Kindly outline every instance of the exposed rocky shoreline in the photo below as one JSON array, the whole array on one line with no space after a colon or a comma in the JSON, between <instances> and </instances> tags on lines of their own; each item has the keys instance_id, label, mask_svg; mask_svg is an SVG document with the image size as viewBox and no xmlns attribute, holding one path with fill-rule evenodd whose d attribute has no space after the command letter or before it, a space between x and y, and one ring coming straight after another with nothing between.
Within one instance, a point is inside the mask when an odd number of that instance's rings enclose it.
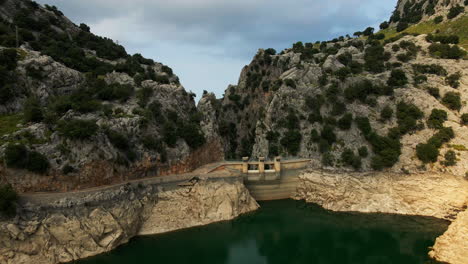
<instances>
[{"instance_id":1,"label":"exposed rocky shoreline","mask_svg":"<svg viewBox=\"0 0 468 264\"><path fill-rule=\"evenodd\" d=\"M43 263L63 263L92 256L109 251L127 242L134 236L155 234L232 219L240 215L257 209L258 205L243 184L240 178L225 178L227 179L203 180L192 186L180 187L176 185L164 187L138 184L121 186L120 188L91 194L85 197L79 197L62 199L48 205L32 204L26 204L21 213L12 221L0 222L0 264Z\"/></svg>"},{"instance_id":2,"label":"exposed rocky shoreline","mask_svg":"<svg viewBox=\"0 0 468 264\"><path fill-rule=\"evenodd\" d=\"M462 264L466 263L468 248L468 212L467 208L468 200L468 182L462 178L451 175L433 173L417 174L401 174L369 173L365 174L340 172L309 171L301 175L296 194L292 198L320 205L326 209L334 211L354 211L366 213L387 213L428 216L454 221L442 236L438 238L430 254L432 258L442 262L454 264Z\"/></svg>"}]
</instances>

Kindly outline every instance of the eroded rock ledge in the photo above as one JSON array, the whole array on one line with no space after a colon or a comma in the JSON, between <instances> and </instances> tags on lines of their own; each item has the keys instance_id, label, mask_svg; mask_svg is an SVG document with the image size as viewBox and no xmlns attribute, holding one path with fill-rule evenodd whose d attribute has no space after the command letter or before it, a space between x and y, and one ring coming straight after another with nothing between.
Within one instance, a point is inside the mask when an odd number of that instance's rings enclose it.
<instances>
[{"instance_id":1,"label":"eroded rock ledge","mask_svg":"<svg viewBox=\"0 0 468 264\"><path fill-rule=\"evenodd\" d=\"M436 239L436 242L432 250L429 254L432 258L445 263L458 264L465 264L468 259L468 210L463 211L465 212L460 213L455 221L451 224L446 232L441 236Z\"/></svg>"},{"instance_id":2,"label":"eroded rock ledge","mask_svg":"<svg viewBox=\"0 0 468 264\"><path fill-rule=\"evenodd\" d=\"M428 216L449 220L453 220L459 212L465 210L468 199L468 182L460 177L436 173L414 174L409 175L386 173L348 173L344 172L336 173L320 171L316 172L307 172L301 175L295 198L318 204L326 209L336 211L355 211L369 213L375 212Z\"/></svg>"},{"instance_id":3,"label":"eroded rock ledge","mask_svg":"<svg viewBox=\"0 0 468 264\"><path fill-rule=\"evenodd\" d=\"M23 212L12 221L0 222L0 263L4 264L39 263L62 263L88 257L109 251L126 242L134 236L144 234L156 234L235 218L240 215L257 209L258 205L244 186L240 178L231 178L227 179L203 180L193 186L179 187L175 184L162 186L150 185L125 185L115 189L91 193L85 196L68 197L51 203L49 198L47 204L31 203L25 205Z\"/></svg>"},{"instance_id":4,"label":"eroded rock ledge","mask_svg":"<svg viewBox=\"0 0 468 264\"><path fill-rule=\"evenodd\" d=\"M338 211L354 211L370 213L390 213L429 216L454 221L443 235L437 239L435 244L429 255L436 260L452 264L465 264L468 257L468 210L466 210L468 202L468 181L456 176L432 173L404 175L403 174L373 173L364 174L360 173L338 173L319 171L310 171L301 175L297 191L294 195L294 199L302 199L308 202L316 203L329 210Z\"/></svg>"}]
</instances>

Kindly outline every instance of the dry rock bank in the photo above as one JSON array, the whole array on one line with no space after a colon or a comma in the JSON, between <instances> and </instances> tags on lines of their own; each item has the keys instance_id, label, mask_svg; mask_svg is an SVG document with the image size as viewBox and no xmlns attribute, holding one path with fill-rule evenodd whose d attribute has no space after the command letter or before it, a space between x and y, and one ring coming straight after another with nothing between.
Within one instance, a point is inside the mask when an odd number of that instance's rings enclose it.
<instances>
[{"instance_id":1,"label":"dry rock bank","mask_svg":"<svg viewBox=\"0 0 468 264\"><path fill-rule=\"evenodd\" d=\"M62 263L92 256L109 251L122 244L126 243L131 238L137 235L155 234L232 219L240 215L257 209L258 205L238 178L201 181L193 186L188 187L139 185L124 185L117 189L93 193L83 197L70 197L58 200L47 205L41 204L26 204L21 213L13 220L0 222L0 264L41 263Z\"/></svg>"}]
</instances>

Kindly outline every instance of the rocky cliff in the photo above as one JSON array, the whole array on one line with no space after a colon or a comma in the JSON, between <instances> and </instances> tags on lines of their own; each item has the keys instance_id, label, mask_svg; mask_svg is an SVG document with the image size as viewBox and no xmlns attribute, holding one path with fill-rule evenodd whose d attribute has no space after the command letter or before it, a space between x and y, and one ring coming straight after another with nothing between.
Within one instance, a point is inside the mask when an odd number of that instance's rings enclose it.
<instances>
[{"instance_id":1,"label":"rocky cliff","mask_svg":"<svg viewBox=\"0 0 468 264\"><path fill-rule=\"evenodd\" d=\"M458 264L464 264L468 258L468 209L458 215L455 221L451 224L446 232L442 236L438 237L434 246L429 255L433 258L437 260L445 263Z\"/></svg>"},{"instance_id":2,"label":"rocky cliff","mask_svg":"<svg viewBox=\"0 0 468 264\"><path fill-rule=\"evenodd\" d=\"M449 174L430 173L406 175L402 174L380 173L341 173L321 171L312 171L301 174L295 198L318 204L329 210L338 211L350 211L390 213L429 216L453 221L459 212L465 210L468 203L468 181Z\"/></svg>"},{"instance_id":3,"label":"rocky cliff","mask_svg":"<svg viewBox=\"0 0 468 264\"><path fill-rule=\"evenodd\" d=\"M20 192L39 191L64 191L102 185L143 177L188 172L202 165L222 158L219 141L203 134L201 123L203 118L197 110L194 100L194 94L187 92L169 67L137 54L129 55L124 48L111 40L94 35L86 24L76 25L70 21L56 7L39 5L29 0L7 0L0 3L0 76L0 154L5 160L0 167L0 183L9 182ZM14 26L18 26L18 41ZM20 47L16 48L17 40Z\"/></svg>"},{"instance_id":4,"label":"rocky cliff","mask_svg":"<svg viewBox=\"0 0 468 264\"><path fill-rule=\"evenodd\" d=\"M396 26L400 23L414 24L423 21L433 20L435 18L439 16L450 19L455 17L451 17L456 13L463 13L466 2L463 0L449 0L445 1L431 0L418 0L414 1L408 0L398 0L397 5L390 20L390 22Z\"/></svg>"},{"instance_id":5,"label":"rocky cliff","mask_svg":"<svg viewBox=\"0 0 468 264\"><path fill-rule=\"evenodd\" d=\"M358 38L340 37L330 41L310 43L297 42L293 46L278 53L273 49L259 50L250 64L243 68L238 84L228 87L223 98L218 99L217 117L218 130L227 158L249 156L253 158L277 156L312 158L314 168L334 168L365 171L389 169L395 172L437 171L463 176L468 172L467 162L468 130L467 123L468 77L466 52L461 46L466 44L466 36L460 33L460 25L455 26L454 21L467 21L466 12L462 11L456 18L443 22L446 31L424 29L424 34L416 33L417 27L398 33L393 27L374 34L372 30Z\"/></svg>"},{"instance_id":6,"label":"rocky cliff","mask_svg":"<svg viewBox=\"0 0 468 264\"><path fill-rule=\"evenodd\" d=\"M257 204L237 177L232 179L200 181L193 186L179 187L175 185L156 185L130 184L102 191L92 191L85 194L77 193L66 198L56 199L52 197L30 198L21 210L21 214L11 221L0 221L0 263L63 263L91 256L112 250L137 235L156 234L220 221L229 220L258 208Z\"/></svg>"}]
</instances>

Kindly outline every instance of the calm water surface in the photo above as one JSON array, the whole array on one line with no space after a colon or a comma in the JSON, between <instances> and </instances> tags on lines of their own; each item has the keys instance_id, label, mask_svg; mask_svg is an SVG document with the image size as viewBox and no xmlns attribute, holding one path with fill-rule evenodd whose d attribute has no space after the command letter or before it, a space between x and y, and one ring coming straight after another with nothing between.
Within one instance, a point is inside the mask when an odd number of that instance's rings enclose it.
<instances>
[{"instance_id":1,"label":"calm water surface","mask_svg":"<svg viewBox=\"0 0 468 264\"><path fill-rule=\"evenodd\" d=\"M428 247L433 245L435 238L443 233L448 227L447 222L431 218L378 214L335 213L324 210L316 206L293 200L281 200L261 203L261 210L241 217L236 220L159 235L137 238L111 252L78 262L82 264L144 264L149 263L176 264L333 264L357 263L362 264L381 264L392 263L405 264L430 263L427 257Z\"/></svg>"}]
</instances>

